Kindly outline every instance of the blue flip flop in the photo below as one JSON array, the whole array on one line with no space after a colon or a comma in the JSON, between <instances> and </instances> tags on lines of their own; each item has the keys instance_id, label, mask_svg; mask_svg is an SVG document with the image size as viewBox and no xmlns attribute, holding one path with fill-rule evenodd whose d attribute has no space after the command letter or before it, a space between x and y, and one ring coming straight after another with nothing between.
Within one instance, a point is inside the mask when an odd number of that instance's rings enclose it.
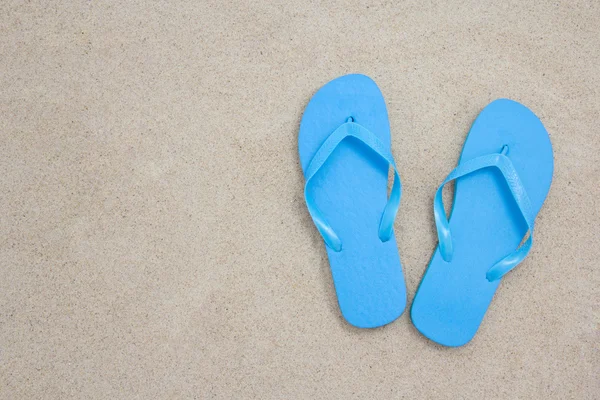
<instances>
[{"instance_id":1,"label":"blue flip flop","mask_svg":"<svg viewBox=\"0 0 600 400\"><path fill-rule=\"evenodd\" d=\"M548 194L553 174L553 155L550 139L540 120L526 107L514 101L501 98L488 105L476 119L464 144L458 167L449 174L435 194L434 211L439 243L416 294L411 310L411 318L416 328L429 339L445 346L462 346L473 338L504 275L518 265L527 256L532 244L535 218ZM447 220L442 201L442 189L445 184L457 178L451 220Z\"/></svg>"},{"instance_id":2,"label":"blue flip flop","mask_svg":"<svg viewBox=\"0 0 600 400\"><path fill-rule=\"evenodd\" d=\"M306 108L301 122L298 141L300 159L305 178L305 201L311 216L325 243L341 313L350 324L362 328L372 328L390 323L401 315L406 305L406 291L393 226L400 201L401 189L400 179L392 156L389 123L384 99L378 87L369 77L362 75L347 75L336 79L323 86L312 98ZM388 174L390 165L394 171L394 181L388 200L387 195Z\"/></svg>"}]
</instances>

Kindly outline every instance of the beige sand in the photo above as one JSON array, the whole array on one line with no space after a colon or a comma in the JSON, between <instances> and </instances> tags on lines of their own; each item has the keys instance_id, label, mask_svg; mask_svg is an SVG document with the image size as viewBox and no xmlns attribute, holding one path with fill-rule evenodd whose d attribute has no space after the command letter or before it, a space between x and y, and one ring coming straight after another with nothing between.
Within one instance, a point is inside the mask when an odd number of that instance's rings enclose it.
<instances>
[{"instance_id":1,"label":"beige sand","mask_svg":"<svg viewBox=\"0 0 600 400\"><path fill-rule=\"evenodd\" d=\"M347 2L248 1L128 2L119 5L96 0L61 2L4 0L0 6L0 399L150 399L203 398L309 399L394 398L419 399L600 399L599 271L600 75L600 3L596 1L460 1L440 7L423 1ZM408 313L389 326L375 330L355 330L341 319L323 246L304 206L296 140L301 113L312 94L327 81L350 72L368 73L381 87L389 108L395 156L403 178L404 196L395 228L411 301L436 242L432 216L432 195L444 176L454 167L471 122L490 100L506 96L528 105L541 118L550 133L555 153L554 184L537 221L536 243L527 261L506 277L475 340L461 349L445 349L426 340L412 327Z\"/></svg>"}]
</instances>

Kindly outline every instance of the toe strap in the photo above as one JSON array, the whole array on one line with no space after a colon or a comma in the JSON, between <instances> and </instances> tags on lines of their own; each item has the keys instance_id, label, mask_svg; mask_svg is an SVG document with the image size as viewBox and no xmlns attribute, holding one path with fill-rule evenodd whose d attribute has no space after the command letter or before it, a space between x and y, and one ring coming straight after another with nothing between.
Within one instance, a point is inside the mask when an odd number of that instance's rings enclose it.
<instances>
[{"instance_id":1,"label":"toe strap","mask_svg":"<svg viewBox=\"0 0 600 400\"><path fill-rule=\"evenodd\" d=\"M400 204L401 190L400 178L393 158L390 151L373 133L350 118L347 122L343 124L330 135L316 152L305 172L305 200L312 219L327 245L337 252L342 251L342 242L338 236L317 207L313 198L310 194L310 184L312 179L342 141L349 137L354 137L372 150L388 163L394 170L394 180L389 198L383 211L379 226L379 237L384 243L392 237L394 221Z\"/></svg>"},{"instance_id":2,"label":"toe strap","mask_svg":"<svg viewBox=\"0 0 600 400\"><path fill-rule=\"evenodd\" d=\"M532 246L535 214L534 215L528 195L511 161L506 155L508 149L505 145L500 153L486 155L462 162L459 166L450 173L437 190L434 200L434 214L438 236L440 253L445 262L452 261L453 251L452 237L443 203L442 194L443 187L449 182L456 179L482 169L493 167L498 169L506 181L522 215L528 225L527 240L513 252L494 264L486 273L486 278L491 282L499 279L515 267L526 257Z\"/></svg>"}]
</instances>

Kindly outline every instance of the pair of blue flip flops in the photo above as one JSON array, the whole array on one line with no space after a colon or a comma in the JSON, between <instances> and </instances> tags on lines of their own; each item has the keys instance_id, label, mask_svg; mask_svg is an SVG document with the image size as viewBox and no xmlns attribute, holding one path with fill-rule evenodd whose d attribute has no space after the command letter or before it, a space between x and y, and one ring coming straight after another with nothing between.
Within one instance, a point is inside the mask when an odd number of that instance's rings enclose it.
<instances>
[{"instance_id":1,"label":"pair of blue flip flops","mask_svg":"<svg viewBox=\"0 0 600 400\"><path fill-rule=\"evenodd\" d=\"M531 248L535 218L549 190L553 172L553 154L548 134L540 121L529 109L515 101L500 99L489 104L476 119L465 142L458 165L441 184L434 197L434 213L439 242L415 296L411 310L412 322L425 337L447 346L461 346L473 338L503 276L523 260ZM392 322L402 314L406 305L406 289L393 228L401 197L400 177L391 152L390 128L384 98L374 81L363 75L347 75L329 82L314 95L307 106L301 122L299 136L299 154L305 177L305 200L312 219L325 242L341 313L350 324L362 328L373 328ZM442 187L451 180L456 180L454 201L450 220L446 216L442 200ZM388 174L391 166L394 173L392 188L388 197Z\"/></svg>"}]
</instances>

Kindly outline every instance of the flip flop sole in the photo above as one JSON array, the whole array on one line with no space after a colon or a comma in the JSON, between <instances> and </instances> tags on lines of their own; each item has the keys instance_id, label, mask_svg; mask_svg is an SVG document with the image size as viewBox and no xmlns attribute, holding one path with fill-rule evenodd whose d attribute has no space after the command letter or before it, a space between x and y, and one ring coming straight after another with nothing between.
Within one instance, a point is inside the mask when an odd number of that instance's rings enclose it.
<instances>
[{"instance_id":1,"label":"flip flop sole","mask_svg":"<svg viewBox=\"0 0 600 400\"><path fill-rule=\"evenodd\" d=\"M377 327L391 322L401 315L406 305L406 291L395 236L383 243L378 236L378 228L387 199L388 164L371 150L354 138L348 138L340 143L312 180L309 191L317 206L340 238L343 245L342 251L337 252L326 246L333 279L341 312L348 323L361 328ZM384 98L376 84L369 78L363 75L348 75L333 80L320 89L312 98L306 108L301 122L298 142L301 165L305 172L314 156L327 137L350 117L374 134L384 146L390 147L390 130Z\"/></svg>"},{"instance_id":2,"label":"flip flop sole","mask_svg":"<svg viewBox=\"0 0 600 400\"><path fill-rule=\"evenodd\" d=\"M438 247L435 251L417 292L411 308L411 318L414 325L423 335L436 342L448 346L461 346L470 341L477 331L501 280L489 282L486 278L486 272L498 261L518 247L528 229L505 180L496 168L486 168L462 177L456 181L455 196L449 224L454 248L454 253L451 262L444 262ZM553 172L553 156L551 144L545 128L532 111L515 101L500 99L489 104L476 119L465 142L460 160L465 161L489 154L499 153L503 146L508 146L508 155L529 197L534 215L538 213L549 191Z\"/></svg>"}]
</instances>

